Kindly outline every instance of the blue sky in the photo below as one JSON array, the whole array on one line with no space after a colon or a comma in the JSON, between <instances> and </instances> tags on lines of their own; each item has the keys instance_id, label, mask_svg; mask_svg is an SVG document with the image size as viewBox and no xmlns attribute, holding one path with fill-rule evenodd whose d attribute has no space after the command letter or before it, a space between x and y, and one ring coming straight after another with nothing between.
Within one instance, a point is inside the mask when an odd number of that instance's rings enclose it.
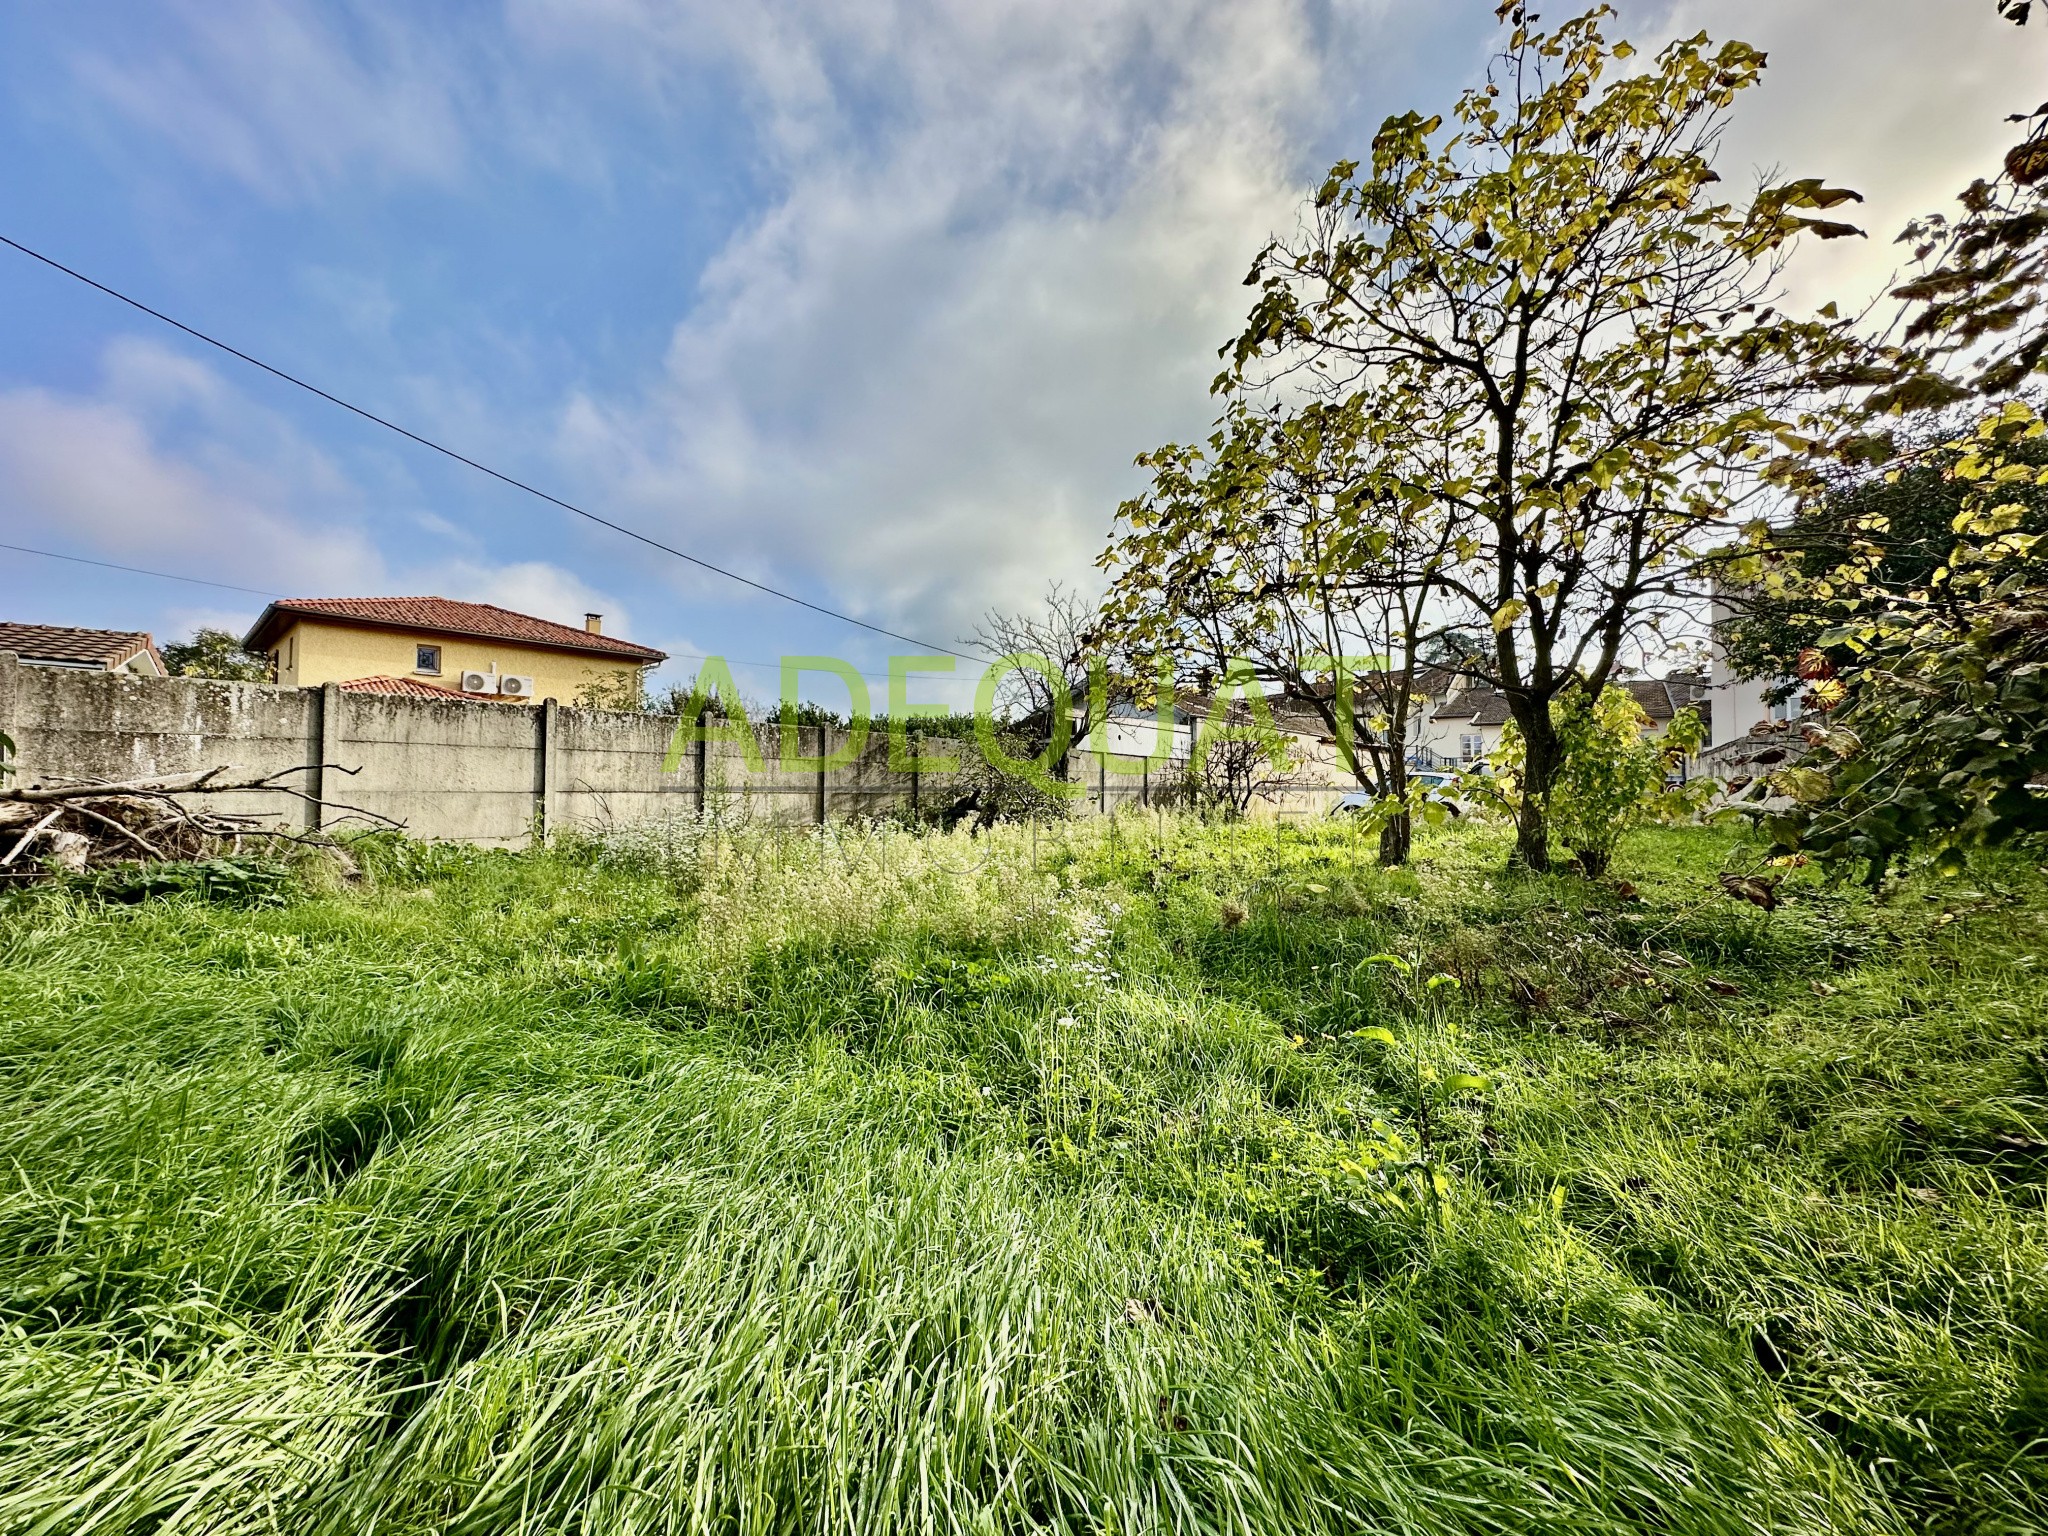
<instances>
[{"instance_id":1,"label":"blue sky","mask_svg":"<svg viewBox=\"0 0 2048 1536\"><path fill-rule=\"evenodd\" d=\"M677 0L511 0L427 6L299 0L0 6L0 231L495 466L720 563L890 628L953 645L989 605L1028 606L1052 577L1085 584L1138 451L1204 429L1215 350L1241 318L1248 259L1334 157L1362 152L1379 117L1412 106L1438 110L1480 68L1493 34L1491 0L940 3L936 0L772 0L752 8ZM612 630L675 652L754 658L827 651L879 673L896 645L715 580L412 448L0 249L0 539L291 595L442 593L575 621L598 608ZM2006 29L1987 0L1640 0L1621 25L1641 42L1700 27L1769 47L1773 68L1729 137L1731 170L1770 164L1863 187L1879 236L1993 164L2008 113L2048 96L2048 29ZM195 623L246 624L262 599L0 552L0 618L186 633ZM1883 238L1807 258L1793 276L1800 297L1864 298L1897 255ZM773 674L739 667L742 685L772 694Z\"/></svg>"}]
</instances>

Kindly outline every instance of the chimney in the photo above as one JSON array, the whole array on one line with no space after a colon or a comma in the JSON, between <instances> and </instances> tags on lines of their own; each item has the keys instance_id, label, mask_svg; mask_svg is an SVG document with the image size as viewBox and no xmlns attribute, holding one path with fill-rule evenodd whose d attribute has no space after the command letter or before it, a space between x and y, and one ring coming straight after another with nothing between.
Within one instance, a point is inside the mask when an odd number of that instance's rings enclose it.
<instances>
[{"instance_id":1,"label":"chimney","mask_svg":"<svg viewBox=\"0 0 2048 1536\"><path fill-rule=\"evenodd\" d=\"M593 635L602 634L602 613L587 612L584 617L584 629Z\"/></svg>"}]
</instances>

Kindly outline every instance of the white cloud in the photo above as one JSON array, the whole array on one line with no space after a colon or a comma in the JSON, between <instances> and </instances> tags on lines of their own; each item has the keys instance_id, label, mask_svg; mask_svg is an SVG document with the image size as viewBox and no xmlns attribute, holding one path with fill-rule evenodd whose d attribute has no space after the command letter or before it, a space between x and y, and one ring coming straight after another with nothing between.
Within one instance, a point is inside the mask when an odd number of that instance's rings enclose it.
<instances>
[{"instance_id":1,"label":"white cloud","mask_svg":"<svg viewBox=\"0 0 2048 1536\"><path fill-rule=\"evenodd\" d=\"M606 633L632 636L631 616L619 602L556 565L535 560L495 567L461 559L426 567L418 578L435 584L436 594L467 601L486 602L580 628L588 612L602 613Z\"/></svg>"},{"instance_id":2,"label":"white cloud","mask_svg":"<svg viewBox=\"0 0 2048 1536\"><path fill-rule=\"evenodd\" d=\"M315 590L331 582L363 582L382 568L371 542L354 531L309 525L276 510L286 484L278 468L235 458L214 438L194 458L169 449L159 438L167 417L204 405L213 382L202 369L180 389L175 359L150 358L153 349L132 345L117 349L107 391L98 397L73 396L35 387L0 392L0 483L6 484L19 531L60 547L86 547L112 560L146 564L243 585L294 585ZM296 456L300 469L320 464L308 449Z\"/></svg>"},{"instance_id":3,"label":"white cloud","mask_svg":"<svg viewBox=\"0 0 2048 1536\"><path fill-rule=\"evenodd\" d=\"M395 178L449 181L461 170L467 154L460 81L422 37L390 15L364 8L330 20L302 0L174 0L132 36L109 28L73 64L80 82L125 115L190 155L277 199L304 193L339 175L366 167Z\"/></svg>"},{"instance_id":4,"label":"white cloud","mask_svg":"<svg viewBox=\"0 0 2048 1536\"><path fill-rule=\"evenodd\" d=\"M1294 118L1322 81L1303 8L1271 0L1247 5L866 6L777 9L747 34L732 11L714 37L749 69L788 188L779 203L733 238L703 276L699 304L676 328L662 385L641 395L577 395L563 412L562 449L676 537L755 574L774 572L866 615L949 643L990 603L1030 604L1049 576L1086 579L1138 450L1206 427L1215 347L1240 324L1246 294L1237 283L1262 239L1295 215ZM621 3L611 9L652 47L707 47L701 34L663 31L664 13Z\"/></svg>"},{"instance_id":5,"label":"white cloud","mask_svg":"<svg viewBox=\"0 0 2048 1536\"><path fill-rule=\"evenodd\" d=\"M1226 7L894 3L716 8L611 0L596 12L576 6L583 45L630 59L644 81L664 57L728 56L747 78L786 195L732 240L704 274L698 306L676 327L663 386L640 394L577 394L562 415L562 448L653 519L753 574L792 576L860 614L947 641L989 603L1026 604L1049 575L1086 580L1137 451L1205 427L1215 346L1238 327L1246 297L1236 281L1266 234L1291 222L1309 173L1299 146L1323 132L1372 39L1371 17L1349 16L1342 51L1320 47L1308 9L1280 0ZM1855 304L1877 293L1900 254L1889 240L1912 214L1942 205L2011 140L2004 113L2033 105L2045 37L2004 27L1986 0L1873 0L1851 18L1818 0L1637 0L1615 31L1743 35L1774 54L1766 84L1739 104L1726 153L1732 182L1750 164L1861 187L1872 240L1809 246L1791 273L1795 299ZM1410 81L1383 109L1449 104L1451 82ZM567 0L523 0L515 12L536 35L562 23Z\"/></svg>"},{"instance_id":6,"label":"white cloud","mask_svg":"<svg viewBox=\"0 0 2048 1536\"><path fill-rule=\"evenodd\" d=\"M566 483L682 548L946 644L991 603L1028 604L1050 576L1086 582L1117 501L1137 487L1133 453L1207 428L1215 348L1242 322L1244 267L1322 169L1305 146L1361 154L1382 111L1445 107L1491 31L1483 4L1455 24L1376 0L1332 8L1315 0L761 0L506 0L503 31L370 4L317 8L306 0L179 0L168 46L102 39L78 67L102 97L194 156L275 197L311 196L348 175L461 184L489 147L534 162L602 166L591 126L616 96L652 104L647 139L614 150L659 157L661 130L697 131L708 98L741 106L740 173L763 178L769 195L703 272L694 306L672 324L664 373L650 384L595 380L566 396L555 427ZM1999 24L1988 0L1865 0L1850 13L1826 0L1625 0L1620 31L1646 42L1696 28L1750 38L1773 54L1767 82L1738 105L1725 164L1732 183L1752 163L1860 187L1872 240L1811 247L1793 271L1797 297L1854 302L1876 290L1898 255L1889 238L1911 214L1940 207L2010 141L2004 113L2033 106L2047 34ZM240 498L252 529L293 493L347 502L303 445L222 426L198 433L161 474ZM140 356L115 369L111 415L92 424L146 475L147 421L203 419L206 381ZM565 574L520 577L469 550L439 568L449 596L501 591L552 617L606 604ZM478 443L505 419L484 360L468 376L402 379L432 429ZM395 315L384 287L321 271L306 281L365 334L382 336ZM1358 98L1386 60L1402 77L1368 104ZM700 593L706 578L675 566L677 588ZM55 409L24 391L5 410Z\"/></svg>"},{"instance_id":7,"label":"white cloud","mask_svg":"<svg viewBox=\"0 0 2048 1536\"><path fill-rule=\"evenodd\" d=\"M13 535L33 546L291 595L433 594L489 602L579 626L586 611L605 612L612 632L625 632L631 620L618 600L551 562L490 560L469 539L440 540L434 552L395 562L381 553L362 515L365 497L344 472L283 419L236 392L219 375L188 356L151 342L124 337L106 349L103 387L89 396L28 387L0 392L0 486L6 486ZM175 624L205 610L166 606Z\"/></svg>"},{"instance_id":8,"label":"white cloud","mask_svg":"<svg viewBox=\"0 0 2048 1536\"><path fill-rule=\"evenodd\" d=\"M1640 36L1656 41L1706 30L1717 41L1738 37L1766 51L1770 60L1762 83L1737 101L1721 164L1731 183L1750 171L1817 177L1861 192L1867 201L1831 212L1861 226L1869 238L1806 243L1789 273L1794 301L1816 304L1832 299L1850 311L1881 292L1911 253L1894 240L1908 220L1928 212L1955 212L1954 196L1974 177L1994 175L2018 131L2005 117L2032 110L2048 92L2048 31L2037 25L2020 30L1998 18L1992 0L1861 0L1851 11L1815 0L1659 0L1654 5L1638 0L1627 8ZM1665 11L1664 25L1652 35L1651 26Z\"/></svg>"}]
</instances>

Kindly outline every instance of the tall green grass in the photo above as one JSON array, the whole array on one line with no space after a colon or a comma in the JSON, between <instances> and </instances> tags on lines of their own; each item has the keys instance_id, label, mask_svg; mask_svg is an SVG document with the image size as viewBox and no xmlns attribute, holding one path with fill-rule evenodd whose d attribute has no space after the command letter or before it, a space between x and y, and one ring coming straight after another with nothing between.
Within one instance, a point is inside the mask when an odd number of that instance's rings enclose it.
<instances>
[{"instance_id":1,"label":"tall green grass","mask_svg":"<svg viewBox=\"0 0 2048 1536\"><path fill-rule=\"evenodd\" d=\"M2022 1531L2048 1512L2048 1315L2040 876L2020 864L1882 904L1805 885L1774 915L1728 901L1711 877L1737 850L1719 833L1659 833L1622 860L1638 902L1568 880L1509 880L1485 828L1429 841L1414 872L1386 873L1343 826L1262 830L1134 820L966 836L683 827L526 856L368 845L369 885L263 908L182 896L125 906L54 889L1 913L0 1532L67 1532Z\"/></svg>"}]
</instances>

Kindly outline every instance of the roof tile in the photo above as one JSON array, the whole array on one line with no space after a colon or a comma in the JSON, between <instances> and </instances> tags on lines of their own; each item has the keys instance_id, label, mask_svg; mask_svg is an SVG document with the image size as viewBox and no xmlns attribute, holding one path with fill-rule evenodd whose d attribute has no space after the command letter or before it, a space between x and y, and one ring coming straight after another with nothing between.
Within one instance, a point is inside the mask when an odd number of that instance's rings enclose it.
<instances>
[{"instance_id":1,"label":"roof tile","mask_svg":"<svg viewBox=\"0 0 2048 1536\"><path fill-rule=\"evenodd\" d=\"M469 697L454 690L417 679L379 675L344 681L338 684L342 691L462 700Z\"/></svg>"},{"instance_id":2,"label":"roof tile","mask_svg":"<svg viewBox=\"0 0 2048 1536\"><path fill-rule=\"evenodd\" d=\"M157 656L149 633L0 622L0 652L11 652L28 662L86 664L115 669L142 652Z\"/></svg>"},{"instance_id":3,"label":"roof tile","mask_svg":"<svg viewBox=\"0 0 2048 1536\"><path fill-rule=\"evenodd\" d=\"M270 604L245 639L247 649L266 650L277 633L294 618L317 618L520 643L640 662L665 661L666 653L614 637L602 635L491 605L429 597L280 599Z\"/></svg>"}]
</instances>

